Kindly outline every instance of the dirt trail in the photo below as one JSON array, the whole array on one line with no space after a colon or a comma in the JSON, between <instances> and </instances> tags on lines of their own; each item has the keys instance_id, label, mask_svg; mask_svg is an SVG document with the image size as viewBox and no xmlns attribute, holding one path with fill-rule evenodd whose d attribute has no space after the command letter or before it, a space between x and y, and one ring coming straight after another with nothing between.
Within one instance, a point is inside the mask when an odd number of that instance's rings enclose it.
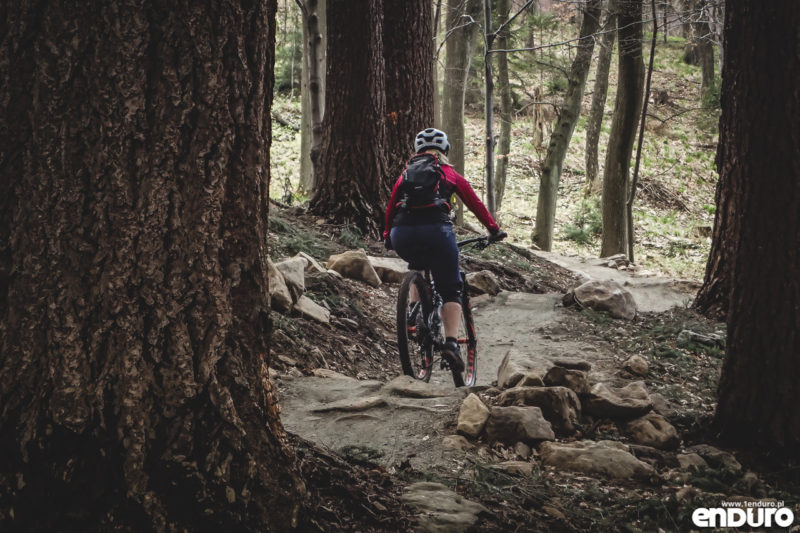
<instances>
[{"instance_id":1,"label":"dirt trail","mask_svg":"<svg viewBox=\"0 0 800 533\"><path fill-rule=\"evenodd\" d=\"M454 389L448 372L435 368L430 385L423 384L402 376L388 383L374 380L359 380L331 373L326 377L302 377L280 376L277 381L281 395L284 423L289 431L339 453L375 462L391 469L406 464L418 469L434 467L449 470L459 467L456 457L464 455L441 447L442 438L455 432L454 425L460 403L468 391ZM565 320L568 314L560 305L562 295L557 293L541 294L502 292L497 296L476 304L474 312L479 342L477 386L489 386L497 377L497 369L507 352L516 365L544 374L558 358L578 358L591 363L590 382L612 379L621 362L600 343L594 344L591 336L571 330ZM541 254L545 258L585 277L616 280L632 291L641 311L660 311L676 305L684 305L690 296L687 285L675 281L649 277L635 277L628 273L605 267L592 260L585 261L549 254Z\"/></svg>"}]
</instances>

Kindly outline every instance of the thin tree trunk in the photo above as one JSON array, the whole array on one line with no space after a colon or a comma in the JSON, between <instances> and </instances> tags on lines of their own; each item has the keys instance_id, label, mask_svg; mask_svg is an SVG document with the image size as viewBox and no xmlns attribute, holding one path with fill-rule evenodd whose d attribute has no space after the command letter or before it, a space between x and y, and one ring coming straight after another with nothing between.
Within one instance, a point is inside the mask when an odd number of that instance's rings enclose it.
<instances>
[{"instance_id":1,"label":"thin tree trunk","mask_svg":"<svg viewBox=\"0 0 800 533\"><path fill-rule=\"evenodd\" d=\"M413 152L413 140L416 133L432 125L434 96L432 83L433 75L433 37L430 16L432 9L432 0L385 0L384 5L384 52L386 79L386 144L388 179L385 185L388 191L402 171L406 161Z\"/></svg>"},{"instance_id":2,"label":"thin tree trunk","mask_svg":"<svg viewBox=\"0 0 800 533\"><path fill-rule=\"evenodd\" d=\"M314 162L318 159L322 136L322 120L324 113L324 108L326 57L326 0L308 0L304 3L297 0L303 14L304 58L302 105L300 191L311 195L315 188L314 173Z\"/></svg>"},{"instance_id":3,"label":"thin tree trunk","mask_svg":"<svg viewBox=\"0 0 800 533\"><path fill-rule=\"evenodd\" d=\"M639 131L634 170L632 181L629 191L626 206L628 245L628 260L633 263L635 262L634 250L635 238L633 219L633 206L636 196L640 165L646 119L649 100L646 96L643 100L643 106L639 123ZM644 90L644 95L649 95L654 62L656 43L658 30L657 23L657 13L655 0L651 0L651 10L653 18L653 29L649 59Z\"/></svg>"},{"instance_id":4,"label":"thin tree trunk","mask_svg":"<svg viewBox=\"0 0 800 533\"><path fill-rule=\"evenodd\" d=\"M307 494L280 421L276 395L266 373L270 362L267 234L270 129L276 2L242 3L213 0L201 3L151 4L107 2L95 5L8 1L0 53L0 306L0 531L242 531L287 531L295 524Z\"/></svg>"},{"instance_id":5,"label":"thin tree trunk","mask_svg":"<svg viewBox=\"0 0 800 533\"><path fill-rule=\"evenodd\" d=\"M627 231L626 202L628 193L630 161L643 99L644 69L642 54L642 0L618 0L619 65L618 70L619 85L617 92L614 113L606 156L602 192L602 207L603 229L600 256L604 257L620 253L626 253L628 240Z\"/></svg>"},{"instance_id":6,"label":"thin tree trunk","mask_svg":"<svg viewBox=\"0 0 800 533\"><path fill-rule=\"evenodd\" d=\"M585 155L586 179L585 196L591 196L598 188L598 163L599 157L598 152L600 133L602 128L608 89L608 77L616 33L616 13L615 0L608 0L607 5L607 15L603 28L604 32L600 39L594 87L590 112L587 119Z\"/></svg>"},{"instance_id":7,"label":"thin tree trunk","mask_svg":"<svg viewBox=\"0 0 800 533\"><path fill-rule=\"evenodd\" d=\"M445 71L442 99L442 126L448 136L451 146L448 159L458 173L464 173L464 152L465 146L464 123L464 104L466 84L477 35L478 25L477 20L482 7L480 0L464 0L458 3L450 0L448 4L446 22L447 33ZM459 223L463 220L463 208L459 201L458 218Z\"/></svg>"},{"instance_id":8,"label":"thin tree trunk","mask_svg":"<svg viewBox=\"0 0 800 533\"><path fill-rule=\"evenodd\" d=\"M485 121L486 125L485 154L485 184L487 209L492 216L496 215L494 175L494 135L493 131L494 103L494 81L492 65L493 60L490 51L493 46L495 37L492 32L491 15L491 0L484 0L484 40L485 48L484 55L485 77Z\"/></svg>"},{"instance_id":9,"label":"thin tree trunk","mask_svg":"<svg viewBox=\"0 0 800 533\"><path fill-rule=\"evenodd\" d=\"M512 96L509 78L508 61L507 53L501 51L498 55L498 90L501 99L500 112L500 132L498 146L497 163L495 179L495 195L496 211L500 210L504 196L511 140L511 128L513 120ZM499 23L507 20L510 14L511 0L499 0L497 6ZM497 35L497 49L508 49L509 45L510 30L507 26Z\"/></svg>"},{"instance_id":10,"label":"thin tree trunk","mask_svg":"<svg viewBox=\"0 0 800 533\"><path fill-rule=\"evenodd\" d=\"M385 77L382 45L383 9L382 0L370 0L357 10L352 10L352 3L347 0L327 0L328 34L325 114L323 124L323 137L318 165L315 165L316 187L310 206L312 212L340 223L353 224L366 233L376 235L383 222L382 217L388 194L385 184L388 179L385 149Z\"/></svg>"},{"instance_id":11,"label":"thin tree trunk","mask_svg":"<svg viewBox=\"0 0 800 533\"><path fill-rule=\"evenodd\" d=\"M722 237L717 250L723 251L728 266L723 272L729 295L727 347L720 382L716 422L722 439L734 444L751 447L789 461L795 460L800 441L800 396L797 385L800 380L800 122L800 86L796 77L800 69L800 4L793 2L727 2L725 17L725 54L718 159L721 179L718 198L727 204L726 211L733 216L725 221L735 221L733 231L715 231L715 238ZM772 131L781 135L761 135L753 133Z\"/></svg>"},{"instance_id":12,"label":"thin tree trunk","mask_svg":"<svg viewBox=\"0 0 800 533\"><path fill-rule=\"evenodd\" d=\"M544 250L550 250L552 246L557 195L561 172L569 143L579 116L586 80L590 66L594 43L594 35L599 29L602 0L588 0L580 31L580 39L577 52L571 67L567 91L559 119L553 131L541 172L539 194L537 203L536 226L532 237L534 243Z\"/></svg>"},{"instance_id":13,"label":"thin tree trunk","mask_svg":"<svg viewBox=\"0 0 800 533\"><path fill-rule=\"evenodd\" d=\"M433 98L433 127L441 129L441 115L442 117L441 105L439 65L439 48L437 44L439 36L442 2L442 0L437 0L434 14L432 35L433 45L433 62L431 74L432 74Z\"/></svg>"}]
</instances>

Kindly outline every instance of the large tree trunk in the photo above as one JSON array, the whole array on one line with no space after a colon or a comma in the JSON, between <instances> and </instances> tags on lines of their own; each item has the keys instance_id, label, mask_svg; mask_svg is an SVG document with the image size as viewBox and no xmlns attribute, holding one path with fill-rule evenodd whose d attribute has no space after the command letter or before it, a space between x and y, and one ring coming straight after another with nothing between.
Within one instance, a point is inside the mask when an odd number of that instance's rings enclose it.
<instances>
[{"instance_id":1,"label":"large tree trunk","mask_svg":"<svg viewBox=\"0 0 800 533\"><path fill-rule=\"evenodd\" d=\"M387 188L391 186L402 171L405 162L413 152L414 134L433 125L433 28L431 22L432 0L384 0L384 41L383 45L386 79L386 143L388 178Z\"/></svg>"},{"instance_id":2,"label":"large tree trunk","mask_svg":"<svg viewBox=\"0 0 800 533\"><path fill-rule=\"evenodd\" d=\"M721 243L729 265L727 285L730 291L727 346L719 389L719 401L716 418L722 438L737 444L756 447L794 458L800 445L800 418L798 384L800 380L800 121L800 86L797 75L800 70L800 4L793 2L727 2L725 17L726 48L722 94L722 111L718 159L721 177L719 199L728 201L727 211L733 216L716 224L737 219L734 233L721 232L714 235L728 239Z\"/></svg>"},{"instance_id":3,"label":"large tree trunk","mask_svg":"<svg viewBox=\"0 0 800 533\"><path fill-rule=\"evenodd\" d=\"M498 91L500 95L500 134L498 144L497 165L495 179L495 197L496 211L500 211L505 189L507 172L511 141L511 127L513 120L512 95L509 74L507 53L501 51L498 55ZM508 20L511 8L511 0L498 0L497 6L498 16L498 25ZM498 49L509 49L510 28L506 27L498 34L496 45Z\"/></svg>"},{"instance_id":4,"label":"large tree trunk","mask_svg":"<svg viewBox=\"0 0 800 533\"><path fill-rule=\"evenodd\" d=\"M629 186L629 171L631 155L643 103L644 67L642 53L642 0L618 0L618 29L619 49L618 74L619 82L605 163L602 193L602 208L603 230L600 256L604 257L620 253L627 253L627 226L626 203Z\"/></svg>"},{"instance_id":5,"label":"large tree trunk","mask_svg":"<svg viewBox=\"0 0 800 533\"><path fill-rule=\"evenodd\" d=\"M301 148L300 191L309 194L314 191L314 160L318 159L322 134L322 120L324 109L326 54L326 0L308 0L304 2L297 0L302 11L304 51L301 106Z\"/></svg>"},{"instance_id":6,"label":"large tree trunk","mask_svg":"<svg viewBox=\"0 0 800 533\"><path fill-rule=\"evenodd\" d=\"M537 203L536 224L532 238L534 243L544 250L550 251L552 245L557 195L564 159L580 113L584 90L594 47L594 35L599 28L602 0L589 0L584 12L579 35L578 50L572 64L569 76L569 84L559 119L553 131L546 155L541 170L539 195Z\"/></svg>"},{"instance_id":7,"label":"large tree trunk","mask_svg":"<svg viewBox=\"0 0 800 533\"><path fill-rule=\"evenodd\" d=\"M352 2L347 0L327 0L328 34L325 116L323 122L323 141L318 164L315 168L316 188L310 206L312 212L340 223L353 224L365 232L377 235L382 223L383 210L388 199L385 145L385 80L382 41L383 0L366 0L356 9L352 9Z\"/></svg>"},{"instance_id":8,"label":"large tree trunk","mask_svg":"<svg viewBox=\"0 0 800 533\"><path fill-rule=\"evenodd\" d=\"M594 87L590 112L587 118L585 151L586 183L585 192L587 196L591 195L598 189L598 162L599 158L598 151L600 134L604 115L608 89L608 77L616 33L616 11L615 0L608 0L606 18L603 28L604 34L600 37Z\"/></svg>"},{"instance_id":9,"label":"large tree trunk","mask_svg":"<svg viewBox=\"0 0 800 533\"><path fill-rule=\"evenodd\" d=\"M445 70L442 97L442 127L448 136L451 146L448 159L458 173L464 173L464 155L465 145L464 122L464 106L466 85L477 36L479 15L482 7L480 0L448 0L446 22L447 39L446 48ZM463 208L459 203L459 222L463 216Z\"/></svg>"},{"instance_id":10,"label":"large tree trunk","mask_svg":"<svg viewBox=\"0 0 800 533\"><path fill-rule=\"evenodd\" d=\"M4 3L4 34L0 47L0 427L0 529L33 531L154 530L287 531L296 519L305 490L279 418L275 392L267 378L269 305L266 245L275 2L256 2L245 8L238 2L211 0L201 3L160 4L128 2L70 5L17 1Z\"/></svg>"}]
</instances>

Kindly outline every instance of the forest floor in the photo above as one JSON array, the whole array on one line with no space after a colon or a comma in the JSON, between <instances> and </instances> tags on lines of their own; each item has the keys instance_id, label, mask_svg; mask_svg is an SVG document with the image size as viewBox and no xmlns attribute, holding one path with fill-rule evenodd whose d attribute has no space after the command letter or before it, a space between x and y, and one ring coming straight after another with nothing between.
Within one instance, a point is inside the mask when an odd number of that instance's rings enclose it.
<instances>
[{"instance_id":1,"label":"forest floor","mask_svg":"<svg viewBox=\"0 0 800 533\"><path fill-rule=\"evenodd\" d=\"M705 319L687 307L696 285L615 270L592 261L549 254L522 255L504 243L480 252L463 254L465 271L492 270L498 277L503 291L496 296L475 298L475 318L479 341L478 382L470 391L454 388L448 373L435 367L431 385L411 384L401 375L396 346L394 306L398 285L388 283L375 288L359 281L326 277L307 279L306 295L331 309L330 326L275 312L271 375L280 393L283 422L296 441L304 471L319 503L311 525L320 530L395 531L413 528L432 531L684 531L692 530L691 514L698 507L718 507L722 501L775 499L798 511L800 492L798 470L776 468L767 456L732 451L742 468L727 460L696 469L678 467L677 454L698 443L716 445L710 427L723 350L717 345L683 344L677 340L684 329L704 334L724 333L724 325ZM579 359L591 364L588 381L619 385L642 380L651 394L659 395L661 408L682 439L678 448L664 451L634 444L623 425L610 419L583 417L576 434L556 438L560 442L611 440L629 445L636 457L654 468L648 479L612 479L596 474L577 473L545 465L535 447L530 457L520 456L516 447L455 436L460 404L469 391L491 402L499 364L508 352L513 361L544 374L557 358ZM275 260L303 251L324 262L330 254L361 246L371 255L384 255L380 243L358 238L347 229L304 214L301 209L272 209L270 253ZM634 321L611 319L607 314L561 306L562 295L586 276L627 281L640 306ZM436 483L458 496L458 504L425 496L439 510L456 506L450 515L421 510L408 502L410 487L421 482ZM466 500L477 503L475 523L467 529L452 522ZM637 377L622 368L622 362L635 353L650 365L646 377ZM503 465L516 459L529 465L529 471L507 471Z\"/></svg>"}]
</instances>

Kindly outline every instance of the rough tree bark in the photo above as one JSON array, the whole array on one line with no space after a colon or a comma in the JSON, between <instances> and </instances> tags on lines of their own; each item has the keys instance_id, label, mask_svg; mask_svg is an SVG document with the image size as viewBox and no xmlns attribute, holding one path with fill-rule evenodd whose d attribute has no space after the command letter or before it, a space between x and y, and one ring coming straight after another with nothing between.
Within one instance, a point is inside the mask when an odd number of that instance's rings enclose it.
<instances>
[{"instance_id":1,"label":"rough tree bark","mask_svg":"<svg viewBox=\"0 0 800 533\"><path fill-rule=\"evenodd\" d=\"M352 9L352 2L345 0L327 0L328 28L325 115L323 121L323 139L318 165L315 169L316 189L309 206L312 212L340 223L353 224L366 233L377 235L382 223L383 210L388 199L385 145L385 80L382 41L383 2L379 0L364 0L357 9Z\"/></svg>"},{"instance_id":2,"label":"rough tree bark","mask_svg":"<svg viewBox=\"0 0 800 533\"><path fill-rule=\"evenodd\" d=\"M642 47L642 0L618 0L618 33L619 47L618 73L619 83L616 96L615 107L606 155L602 191L602 209L603 231L600 255L604 257L627 252L627 226L626 203L629 186L630 161L643 102L644 70Z\"/></svg>"},{"instance_id":3,"label":"rough tree bark","mask_svg":"<svg viewBox=\"0 0 800 533\"><path fill-rule=\"evenodd\" d=\"M431 23L432 0L384 0L384 41L383 48L385 61L386 89L386 145L388 177L390 181L387 186L391 186L402 171L405 162L413 152L413 140L416 133L433 125L433 27Z\"/></svg>"},{"instance_id":4,"label":"rough tree bark","mask_svg":"<svg viewBox=\"0 0 800 533\"><path fill-rule=\"evenodd\" d=\"M305 490L279 419L275 392L267 379L269 307L266 243L275 2L242 3L213 0L201 3L157 4L133 1L77 4L6 2L0 54L0 456L0 529L34 531L155 530L284 531L293 527Z\"/></svg>"},{"instance_id":5,"label":"rough tree bark","mask_svg":"<svg viewBox=\"0 0 800 533\"><path fill-rule=\"evenodd\" d=\"M449 0L447 5L446 24L446 53L442 97L442 127L448 136L451 146L448 158L453 167L460 173L464 174L464 151L465 145L464 122L464 106L466 85L477 36L479 15L482 7L480 0ZM459 203L459 222L463 217L463 208Z\"/></svg>"},{"instance_id":6,"label":"rough tree bark","mask_svg":"<svg viewBox=\"0 0 800 533\"><path fill-rule=\"evenodd\" d=\"M540 188L537 202L536 223L532 238L534 243L542 249L549 251L552 246L558 187L565 156L580 113L584 90L594 47L595 34L599 28L602 0L589 0L586 5L579 34L578 49L570 70L567 90L559 119L554 128L541 171L540 180Z\"/></svg>"},{"instance_id":7,"label":"rough tree bark","mask_svg":"<svg viewBox=\"0 0 800 533\"><path fill-rule=\"evenodd\" d=\"M608 89L608 77L616 33L616 11L615 0L608 0L606 18L603 28L603 34L600 38L594 87L590 111L587 118L585 151L586 183L584 192L587 197L594 194L598 187L598 156L599 139L604 115Z\"/></svg>"},{"instance_id":8,"label":"rough tree bark","mask_svg":"<svg viewBox=\"0 0 800 533\"><path fill-rule=\"evenodd\" d=\"M498 144L497 165L495 179L495 198L496 210L500 212L505 189L506 180L511 141L511 127L513 120L513 108L511 88L510 84L507 53L501 51L498 55L497 89L500 94L500 132ZM498 0L497 7L498 25L509 19L511 7L511 0ZM496 49L509 49L510 27L505 27L499 32L496 42Z\"/></svg>"},{"instance_id":9,"label":"rough tree bark","mask_svg":"<svg viewBox=\"0 0 800 533\"><path fill-rule=\"evenodd\" d=\"M724 284L729 290L728 337L720 384L716 421L723 440L795 459L800 440L800 415L797 383L800 379L800 121L800 85L797 80L800 69L800 4L793 2L727 2L725 16L725 53L718 161L720 176L718 199L727 203L728 218L717 218L715 232L716 252L725 255ZM732 230L721 231L719 225L735 222Z\"/></svg>"},{"instance_id":10,"label":"rough tree bark","mask_svg":"<svg viewBox=\"0 0 800 533\"><path fill-rule=\"evenodd\" d=\"M322 119L324 112L325 78L326 60L325 50L326 42L326 0L295 0L302 11L303 42L304 41L301 112L301 164L299 190L310 195L314 189L314 160L318 158L322 134Z\"/></svg>"}]
</instances>

